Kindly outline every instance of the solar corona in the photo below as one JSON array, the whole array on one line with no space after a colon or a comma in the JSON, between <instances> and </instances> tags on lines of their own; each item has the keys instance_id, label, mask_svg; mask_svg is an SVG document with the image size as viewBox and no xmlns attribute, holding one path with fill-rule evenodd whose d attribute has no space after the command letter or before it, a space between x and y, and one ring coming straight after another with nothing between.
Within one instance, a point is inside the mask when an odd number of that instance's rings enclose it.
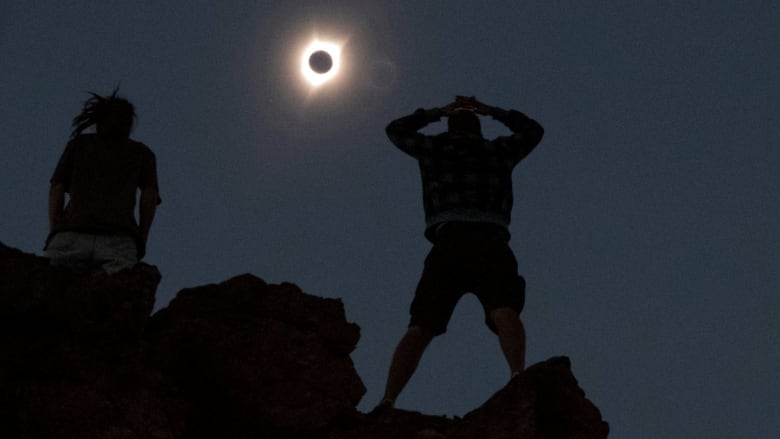
<instances>
[{"instance_id":1,"label":"solar corona","mask_svg":"<svg viewBox=\"0 0 780 439\"><path fill-rule=\"evenodd\" d=\"M381 104L395 80L394 64L384 50L390 46L386 44L379 48L371 29L364 27L365 16L352 9L336 10L327 5L303 11L293 2L278 2L286 4L263 18L255 40L253 63L256 81L252 91L257 99L259 115L265 122L289 137L312 139L340 132L356 120L370 114L370 110Z\"/></svg>"},{"instance_id":2,"label":"solar corona","mask_svg":"<svg viewBox=\"0 0 780 439\"><path fill-rule=\"evenodd\" d=\"M312 87L318 87L332 80L338 75L340 68L340 63L341 45L316 39L306 47L303 52L300 63L301 74Z\"/></svg>"}]
</instances>

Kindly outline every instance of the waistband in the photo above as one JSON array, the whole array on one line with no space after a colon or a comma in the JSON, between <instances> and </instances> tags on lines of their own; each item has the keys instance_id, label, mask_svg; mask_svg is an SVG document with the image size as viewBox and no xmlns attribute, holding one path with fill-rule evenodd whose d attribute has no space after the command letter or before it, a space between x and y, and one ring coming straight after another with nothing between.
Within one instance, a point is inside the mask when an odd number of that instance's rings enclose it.
<instances>
[{"instance_id":1,"label":"waistband","mask_svg":"<svg viewBox=\"0 0 780 439\"><path fill-rule=\"evenodd\" d=\"M504 242L509 242L511 235L506 227L494 223L484 222L453 221L440 223L430 228L426 232L426 236L434 243L451 240L498 240Z\"/></svg>"}]
</instances>

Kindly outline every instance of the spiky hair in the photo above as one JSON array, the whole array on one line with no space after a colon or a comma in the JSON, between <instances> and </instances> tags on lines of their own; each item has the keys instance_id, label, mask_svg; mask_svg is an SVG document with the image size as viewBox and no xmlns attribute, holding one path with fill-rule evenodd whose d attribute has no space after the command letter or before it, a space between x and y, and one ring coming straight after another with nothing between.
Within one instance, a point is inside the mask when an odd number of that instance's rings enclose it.
<instances>
[{"instance_id":1,"label":"spiky hair","mask_svg":"<svg viewBox=\"0 0 780 439\"><path fill-rule=\"evenodd\" d=\"M110 96L101 96L93 92L89 93L92 97L85 101L81 113L74 117L72 124L74 128L71 135L71 139L79 136L84 130L93 125L100 125L109 116L114 117L121 121L122 125L122 132L113 134L122 135L128 138L134 121L136 117L134 106L127 99L117 96L119 88L117 87Z\"/></svg>"}]
</instances>

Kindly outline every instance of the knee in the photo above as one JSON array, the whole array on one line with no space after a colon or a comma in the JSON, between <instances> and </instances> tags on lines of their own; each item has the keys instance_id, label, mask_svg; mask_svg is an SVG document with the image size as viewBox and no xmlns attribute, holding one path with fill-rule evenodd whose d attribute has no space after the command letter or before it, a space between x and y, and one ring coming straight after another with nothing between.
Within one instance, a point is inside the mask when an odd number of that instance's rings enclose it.
<instances>
[{"instance_id":1,"label":"knee","mask_svg":"<svg viewBox=\"0 0 780 439\"><path fill-rule=\"evenodd\" d=\"M427 344L433 339L435 335L433 331L424 327L416 325L411 325L407 330L405 337L410 340L413 340L419 343Z\"/></svg>"},{"instance_id":2,"label":"knee","mask_svg":"<svg viewBox=\"0 0 780 439\"><path fill-rule=\"evenodd\" d=\"M508 307L501 307L503 308L498 308L491 311L490 312L489 316L495 326L500 329L509 326L516 326L521 324L519 318L519 313L513 309Z\"/></svg>"}]
</instances>

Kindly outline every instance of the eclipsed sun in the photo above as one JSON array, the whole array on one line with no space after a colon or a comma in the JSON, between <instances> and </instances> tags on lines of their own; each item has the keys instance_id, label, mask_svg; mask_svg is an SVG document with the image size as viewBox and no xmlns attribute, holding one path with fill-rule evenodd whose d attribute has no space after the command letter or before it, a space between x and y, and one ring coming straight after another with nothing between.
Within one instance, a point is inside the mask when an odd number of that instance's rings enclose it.
<instances>
[{"instance_id":1,"label":"eclipsed sun","mask_svg":"<svg viewBox=\"0 0 780 439\"><path fill-rule=\"evenodd\" d=\"M302 55L300 65L301 72L303 76L310 85L316 87L324 84L337 76L340 68L341 45L319 40L315 40L307 46Z\"/></svg>"}]
</instances>

